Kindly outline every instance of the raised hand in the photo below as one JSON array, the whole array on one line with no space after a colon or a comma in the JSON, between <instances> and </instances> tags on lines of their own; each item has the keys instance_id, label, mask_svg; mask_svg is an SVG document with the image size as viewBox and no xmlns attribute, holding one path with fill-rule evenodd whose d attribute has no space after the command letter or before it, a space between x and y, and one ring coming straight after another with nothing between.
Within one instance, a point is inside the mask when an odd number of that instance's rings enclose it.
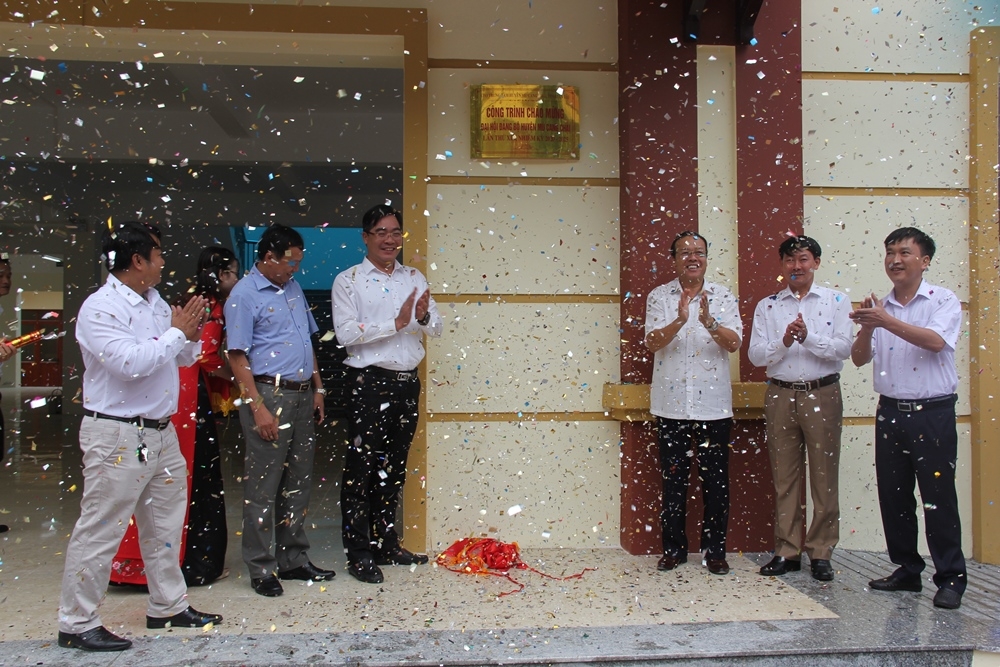
<instances>
[{"instance_id":1,"label":"raised hand","mask_svg":"<svg viewBox=\"0 0 1000 667\"><path fill-rule=\"evenodd\" d=\"M416 288L414 288L411 294L403 303L398 314L395 319L396 330L399 331L406 327L412 319L414 306L414 302L416 298Z\"/></svg>"},{"instance_id":2,"label":"raised hand","mask_svg":"<svg viewBox=\"0 0 1000 667\"><path fill-rule=\"evenodd\" d=\"M849 314L850 318L864 329L870 330L885 325L889 318L884 308L882 303L873 293L862 300L860 306Z\"/></svg>"},{"instance_id":3,"label":"raised hand","mask_svg":"<svg viewBox=\"0 0 1000 667\"><path fill-rule=\"evenodd\" d=\"M686 292L682 291L680 297L678 308L678 319L683 326L689 320L689 309L691 298Z\"/></svg>"},{"instance_id":4,"label":"raised hand","mask_svg":"<svg viewBox=\"0 0 1000 667\"><path fill-rule=\"evenodd\" d=\"M711 315L709 302L707 294L703 292L701 296L699 310L699 320L703 326L707 328L715 322L715 318Z\"/></svg>"},{"instance_id":5,"label":"raised hand","mask_svg":"<svg viewBox=\"0 0 1000 667\"><path fill-rule=\"evenodd\" d=\"M208 300L195 294L183 307L177 306L172 306L172 313L171 326L180 329L189 341L195 341L199 340L201 327L207 317L208 305Z\"/></svg>"},{"instance_id":6,"label":"raised hand","mask_svg":"<svg viewBox=\"0 0 1000 667\"><path fill-rule=\"evenodd\" d=\"M428 312L430 300L430 292L429 288L416 300L415 315L417 320L422 321Z\"/></svg>"},{"instance_id":7,"label":"raised hand","mask_svg":"<svg viewBox=\"0 0 1000 667\"><path fill-rule=\"evenodd\" d=\"M790 347L793 342L803 343L808 335L808 330L800 312L797 316L787 327L783 339L783 343L786 347Z\"/></svg>"}]
</instances>

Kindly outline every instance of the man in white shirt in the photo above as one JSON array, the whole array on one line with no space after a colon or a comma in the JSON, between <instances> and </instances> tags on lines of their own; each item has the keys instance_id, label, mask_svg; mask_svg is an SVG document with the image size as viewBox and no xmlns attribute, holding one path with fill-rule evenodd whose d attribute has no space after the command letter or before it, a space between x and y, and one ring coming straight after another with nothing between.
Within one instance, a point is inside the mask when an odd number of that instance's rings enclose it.
<instances>
[{"instance_id":1,"label":"man in white shirt","mask_svg":"<svg viewBox=\"0 0 1000 667\"><path fill-rule=\"evenodd\" d=\"M909 227L894 230L885 240L885 269L894 289L881 300L870 294L850 316L862 326L852 348L852 360L858 367L874 360L873 387L880 396L875 425L875 462L881 513L890 561L900 567L887 577L868 582L871 589L885 591L921 591L924 560L917 551L918 530L914 484L918 485L924 509L927 542L936 570L932 580L938 588L933 605L948 609L958 609L967 583L966 565L961 546L961 527L955 483L957 452L956 405L958 380L954 354L962 323L961 303L952 291L929 283L923 277L935 253L935 242L921 230Z\"/></svg>"},{"instance_id":2,"label":"man in white shirt","mask_svg":"<svg viewBox=\"0 0 1000 667\"><path fill-rule=\"evenodd\" d=\"M187 590L178 555L187 502L187 470L170 417L177 410L179 385L178 367L193 364L200 350L200 328L208 302L202 297L192 297L184 307L168 307L153 286L159 283L164 263L160 247L160 232L154 225L130 221L106 230L101 248L110 274L102 287L86 299L78 314L76 332L84 363L83 390L84 416L80 428L84 484L80 514L67 547L59 611L58 645L92 651L117 651L129 648L132 642L106 630L97 612L108 586L113 558L134 513L148 582L147 628L200 627L221 622L222 616L198 612L187 604Z\"/></svg>"},{"instance_id":3,"label":"man in white shirt","mask_svg":"<svg viewBox=\"0 0 1000 667\"><path fill-rule=\"evenodd\" d=\"M350 436L342 485L343 538L351 575L365 583L380 583L385 579L378 565L411 565L428 563L426 554L414 554L401 546L395 520L399 497L405 480L408 451L417 426L420 382L416 368L424 356L423 336L440 336L443 325L425 278L417 269L400 264L396 259L402 243L402 215L388 206L377 205L365 213L361 222L368 256L359 264L339 274L332 285L332 312L337 339L349 353L344 363L354 369L348 376L352 386Z\"/></svg>"},{"instance_id":4,"label":"man in white shirt","mask_svg":"<svg viewBox=\"0 0 1000 667\"><path fill-rule=\"evenodd\" d=\"M675 238L670 249L678 278L651 291L647 299L645 344L655 354L650 396L650 410L657 418L661 472L663 481L663 506L661 514L663 554L657 566L660 571L668 571L687 561L686 504L692 460L696 458L704 496L704 513L700 545L709 572L722 576L731 571L725 557L729 509L729 452L732 421L732 395L728 355L741 346L742 326L736 298L725 287L706 281L708 241L696 232L684 231Z\"/></svg>"},{"instance_id":5,"label":"man in white shirt","mask_svg":"<svg viewBox=\"0 0 1000 667\"><path fill-rule=\"evenodd\" d=\"M757 366L766 366L769 380L765 400L766 433L775 491L775 542L773 559L759 570L763 576L778 576L801 569L801 551L809 555L812 577L823 582L835 578L830 559L839 538L839 465L843 407L838 374L850 353L853 328L850 321L851 303L843 293L815 284L814 277L821 264L821 245L809 236L793 236L785 240L778 249L786 288L760 301L755 310L748 359ZM803 480L808 461L813 515L803 542L804 507L801 502Z\"/></svg>"}]
</instances>

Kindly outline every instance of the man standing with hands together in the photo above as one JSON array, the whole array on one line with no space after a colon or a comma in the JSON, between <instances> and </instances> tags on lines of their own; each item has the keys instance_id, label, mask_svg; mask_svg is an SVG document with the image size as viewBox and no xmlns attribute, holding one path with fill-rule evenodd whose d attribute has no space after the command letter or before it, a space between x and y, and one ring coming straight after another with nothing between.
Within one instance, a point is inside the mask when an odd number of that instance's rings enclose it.
<instances>
[{"instance_id":1,"label":"man standing with hands together","mask_svg":"<svg viewBox=\"0 0 1000 667\"><path fill-rule=\"evenodd\" d=\"M107 591L113 557L134 513L148 582L147 628L202 627L222 621L220 615L200 613L189 606L178 552L187 505L186 466L170 416L178 409L179 367L193 364L200 351L200 331L208 301L194 295L184 307L169 307L156 291L164 265L158 227L138 222L126 222L106 231L101 248L110 273L105 284L85 300L77 319L76 334L84 361L83 390L84 415L79 432L84 482L80 514L67 547L59 610L58 646L93 651L121 651L133 643L108 631L96 612Z\"/></svg>"},{"instance_id":2,"label":"man standing with hands together","mask_svg":"<svg viewBox=\"0 0 1000 667\"><path fill-rule=\"evenodd\" d=\"M295 229L275 223L263 233L257 245L258 261L233 289L226 304L227 345L232 372L241 392L240 420L246 441L243 520L242 555L249 571L254 592L269 598L284 594L279 579L320 582L334 579L335 571L318 568L309 560L305 521L310 499L315 448L315 425L323 420L325 394L310 336L318 330L301 286L293 279L304 257L304 241Z\"/></svg>"},{"instance_id":3,"label":"man standing with hands together","mask_svg":"<svg viewBox=\"0 0 1000 667\"><path fill-rule=\"evenodd\" d=\"M778 576L801 569L801 551L808 553L813 579L831 581L835 575L829 560L839 539L839 465L843 407L838 375L851 351L851 302L843 293L815 284L815 272L820 267L821 245L809 236L791 236L779 248L785 289L760 301L756 307L748 356L756 366L766 366L769 380L765 400L766 434L776 497L774 558L759 570L764 576ZM802 532L804 513L801 497L806 460L808 460L813 516L803 543Z\"/></svg>"},{"instance_id":4,"label":"man standing with hands together","mask_svg":"<svg viewBox=\"0 0 1000 667\"><path fill-rule=\"evenodd\" d=\"M666 572L687 561L686 504L692 460L696 458L704 496L704 512L700 545L709 572L723 576L731 570L725 556L729 511L729 451L732 422L732 394L728 356L742 345L742 324L736 299L726 287L704 280L708 264L708 242L703 236L687 230L676 237L670 249L678 278L651 291L647 299L645 345L655 354L650 395L650 409L657 421L663 496L661 519L663 554L656 567Z\"/></svg>"},{"instance_id":5,"label":"man standing with hands together","mask_svg":"<svg viewBox=\"0 0 1000 667\"><path fill-rule=\"evenodd\" d=\"M332 287L333 320L338 341L348 350L345 364L353 368L348 377L352 387L350 437L342 486L343 537L351 575L365 583L380 583L385 579L378 565L411 565L428 563L428 556L403 549L395 523L398 501L405 481L408 452L419 421L418 403L421 385L416 368L424 356L423 336L440 336L443 325L425 278L417 269L400 264L397 260L403 237L401 214L385 204L368 210L362 219L363 239L368 251L365 260L337 276Z\"/></svg>"},{"instance_id":6,"label":"man standing with hands together","mask_svg":"<svg viewBox=\"0 0 1000 667\"><path fill-rule=\"evenodd\" d=\"M914 486L916 482L923 500L927 543L936 569L933 580L938 589L933 601L937 608L958 609L967 583L966 565L961 546L961 527L955 483L957 452L956 406L958 380L954 355L962 321L961 304L953 291L929 283L923 278L936 250L933 239L920 230L908 226L891 232L885 240L885 269L894 289L881 301L871 294L851 316L861 327L850 353L857 367L874 360L873 387L880 396L876 415L875 460L880 507L890 560L899 567L887 577L868 582L871 589L883 591L921 591L924 562L917 549L918 530Z\"/></svg>"}]
</instances>

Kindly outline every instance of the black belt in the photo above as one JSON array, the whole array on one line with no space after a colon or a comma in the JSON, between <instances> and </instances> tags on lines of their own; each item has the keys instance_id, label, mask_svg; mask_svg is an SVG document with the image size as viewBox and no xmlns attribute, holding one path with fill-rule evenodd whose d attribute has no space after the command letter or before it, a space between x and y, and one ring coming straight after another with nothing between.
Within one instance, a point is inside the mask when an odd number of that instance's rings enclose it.
<instances>
[{"instance_id":1,"label":"black belt","mask_svg":"<svg viewBox=\"0 0 1000 667\"><path fill-rule=\"evenodd\" d=\"M410 382L418 379L418 374L416 369L408 371L399 371L386 369L375 366L368 366L361 369L362 372L370 374L381 379L391 380L401 382Z\"/></svg>"},{"instance_id":2,"label":"black belt","mask_svg":"<svg viewBox=\"0 0 1000 667\"><path fill-rule=\"evenodd\" d=\"M138 427L160 430L166 429L171 423L170 418L166 418L162 420L149 419L140 417L124 417L109 415L93 411L84 410L84 414L89 417L132 424Z\"/></svg>"},{"instance_id":3,"label":"black belt","mask_svg":"<svg viewBox=\"0 0 1000 667\"><path fill-rule=\"evenodd\" d=\"M259 375L255 375L253 378L255 382L267 384L291 391L295 391L300 392L309 390L311 387L311 381L299 382L291 381L283 379L276 381L275 376Z\"/></svg>"},{"instance_id":4,"label":"black belt","mask_svg":"<svg viewBox=\"0 0 1000 667\"><path fill-rule=\"evenodd\" d=\"M915 412L923 409L926 407L942 407L947 403L953 403L958 399L956 394L921 399L912 399L904 400L896 399L884 396L880 396L879 405L894 408L901 412Z\"/></svg>"},{"instance_id":5,"label":"black belt","mask_svg":"<svg viewBox=\"0 0 1000 667\"><path fill-rule=\"evenodd\" d=\"M798 391L812 391L835 383L839 381L840 377L839 373L836 373L811 381L788 382L772 378L768 379L770 383L783 388Z\"/></svg>"}]
</instances>

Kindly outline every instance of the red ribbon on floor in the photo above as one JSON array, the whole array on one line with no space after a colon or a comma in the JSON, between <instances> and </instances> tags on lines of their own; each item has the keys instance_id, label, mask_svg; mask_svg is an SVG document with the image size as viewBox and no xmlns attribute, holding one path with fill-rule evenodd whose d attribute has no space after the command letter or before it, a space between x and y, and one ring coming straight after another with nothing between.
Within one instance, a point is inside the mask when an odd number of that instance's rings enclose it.
<instances>
[{"instance_id":1,"label":"red ribbon on floor","mask_svg":"<svg viewBox=\"0 0 1000 667\"><path fill-rule=\"evenodd\" d=\"M558 577L544 573L522 562L517 542L507 543L491 538L465 538L457 541L437 557L437 563L448 570L459 573L493 576L503 578L518 586L517 590L500 593L499 597L522 591L525 586L510 575L508 571L512 568L529 570L543 577L555 580L565 580L581 578L585 572L595 570L595 568L584 568L581 572L563 577Z\"/></svg>"}]
</instances>

